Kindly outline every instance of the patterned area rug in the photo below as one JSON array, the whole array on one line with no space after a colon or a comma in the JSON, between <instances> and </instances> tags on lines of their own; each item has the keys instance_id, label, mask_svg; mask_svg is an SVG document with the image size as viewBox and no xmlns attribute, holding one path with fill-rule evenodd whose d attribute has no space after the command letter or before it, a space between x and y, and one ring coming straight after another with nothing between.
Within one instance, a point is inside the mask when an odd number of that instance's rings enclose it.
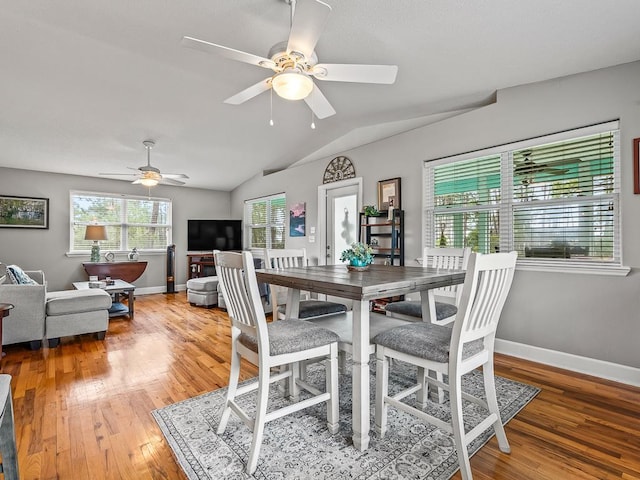
<instances>
[{"instance_id":1,"label":"patterned area rug","mask_svg":"<svg viewBox=\"0 0 640 480\"><path fill-rule=\"evenodd\" d=\"M348 479L447 480L459 469L452 436L407 414L389 407L388 430L384 438L380 439L373 430L373 404L371 411L371 440L369 449L361 453L353 448L351 438L351 375L340 375L340 432L335 436L330 435L326 427L326 406L322 404L267 423L257 469L253 477L244 473L244 463L247 459L251 440L251 431L232 413L225 434L218 436L216 432L227 388L221 389L153 411L154 416L189 480L220 479ZM503 423L509 422L540 390L535 387L497 377L496 386ZM415 368L396 361L391 367L390 391L410 384L415 375ZM478 397L484 397L481 372L474 371L463 378L463 385L466 391ZM475 404L464 402L464 412L468 430L473 427L482 409ZM308 379L324 389L324 369L317 365L308 366ZM449 418L447 397L443 405L433 402L428 402L427 411L445 420ZM478 437L468 448L472 455L493 436L492 428ZM277 386L272 385L269 410L288 403L277 390ZM252 412L251 406L255 404L255 391L240 400L243 407ZM375 361L373 361L371 380L372 403L375 390Z\"/></svg>"}]
</instances>

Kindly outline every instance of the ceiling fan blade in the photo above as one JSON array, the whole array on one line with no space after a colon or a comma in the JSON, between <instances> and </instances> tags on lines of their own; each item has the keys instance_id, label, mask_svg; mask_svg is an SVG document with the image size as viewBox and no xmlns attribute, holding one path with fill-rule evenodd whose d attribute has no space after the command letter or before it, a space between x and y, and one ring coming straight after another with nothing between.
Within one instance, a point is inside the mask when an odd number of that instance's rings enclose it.
<instances>
[{"instance_id":1,"label":"ceiling fan blade","mask_svg":"<svg viewBox=\"0 0 640 480\"><path fill-rule=\"evenodd\" d=\"M265 68L271 68L275 67L275 63L269 59L245 52L190 37L184 36L182 40L182 46L221 56L237 61L247 63Z\"/></svg>"},{"instance_id":2,"label":"ceiling fan blade","mask_svg":"<svg viewBox=\"0 0 640 480\"><path fill-rule=\"evenodd\" d=\"M311 74L316 78L320 80L331 81L368 83L387 84L393 84L396 79L398 67L394 65L372 65L350 64L318 64L313 67Z\"/></svg>"},{"instance_id":3,"label":"ceiling fan blade","mask_svg":"<svg viewBox=\"0 0 640 480\"><path fill-rule=\"evenodd\" d=\"M223 102L228 104L237 105L241 104L250 99L271 88L271 77L267 77L259 82L236 94L228 98Z\"/></svg>"},{"instance_id":4,"label":"ceiling fan blade","mask_svg":"<svg viewBox=\"0 0 640 480\"><path fill-rule=\"evenodd\" d=\"M294 51L304 54L307 59L310 59L320 36L325 26L332 8L327 4L318 0L300 0L295 4L295 10L287 46L287 53Z\"/></svg>"},{"instance_id":5,"label":"ceiling fan blade","mask_svg":"<svg viewBox=\"0 0 640 480\"><path fill-rule=\"evenodd\" d=\"M166 178L163 176L159 183L168 185L179 186L185 185L185 182L169 178Z\"/></svg>"},{"instance_id":6,"label":"ceiling fan blade","mask_svg":"<svg viewBox=\"0 0 640 480\"><path fill-rule=\"evenodd\" d=\"M304 100L313 112L315 116L319 119L323 119L333 115L337 112L333 108L329 102L316 85L314 87L310 95L307 96Z\"/></svg>"},{"instance_id":7,"label":"ceiling fan blade","mask_svg":"<svg viewBox=\"0 0 640 480\"><path fill-rule=\"evenodd\" d=\"M137 176L136 174L132 173L100 173L97 175L106 176L122 176L133 177Z\"/></svg>"},{"instance_id":8,"label":"ceiling fan blade","mask_svg":"<svg viewBox=\"0 0 640 480\"><path fill-rule=\"evenodd\" d=\"M189 177L185 174L179 173L181 174L171 173L162 173L162 177L164 178L175 179L189 179Z\"/></svg>"}]
</instances>

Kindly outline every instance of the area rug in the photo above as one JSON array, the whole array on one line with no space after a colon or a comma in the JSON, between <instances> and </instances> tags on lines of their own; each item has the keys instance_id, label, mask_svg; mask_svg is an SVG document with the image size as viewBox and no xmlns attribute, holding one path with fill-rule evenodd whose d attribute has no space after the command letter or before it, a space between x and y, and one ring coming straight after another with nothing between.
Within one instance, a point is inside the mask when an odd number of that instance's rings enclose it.
<instances>
[{"instance_id":1,"label":"area rug","mask_svg":"<svg viewBox=\"0 0 640 480\"><path fill-rule=\"evenodd\" d=\"M275 420L267 424L257 469L252 477L243 472L251 441L251 431L232 413L225 434L218 436L216 431L224 403L226 388L221 389L156 410L152 413L189 480L221 479L241 479L296 480L346 479L447 480L459 469L452 436L403 412L389 407L388 430L382 440L374 431L373 404L371 410L371 446L364 453L354 449L351 439L351 375L340 375L340 433L331 436L326 427L326 403ZM537 388L497 376L496 387L503 424L508 422L539 392ZM390 393L411 384L416 368L396 361L390 368ZM463 389L476 396L483 397L482 374L476 371L464 376ZM484 411L475 404L464 402L466 429L472 428ZM448 396L443 404L429 401L425 410L445 420L449 419ZM308 366L309 383L324 386L324 369L317 365ZM469 451L472 455L494 435L491 428L469 445ZM288 403L278 391L277 385L272 385L269 410ZM255 403L255 392L244 396L238 402L250 413ZM375 362L372 362L371 387L372 404L375 390Z\"/></svg>"}]
</instances>

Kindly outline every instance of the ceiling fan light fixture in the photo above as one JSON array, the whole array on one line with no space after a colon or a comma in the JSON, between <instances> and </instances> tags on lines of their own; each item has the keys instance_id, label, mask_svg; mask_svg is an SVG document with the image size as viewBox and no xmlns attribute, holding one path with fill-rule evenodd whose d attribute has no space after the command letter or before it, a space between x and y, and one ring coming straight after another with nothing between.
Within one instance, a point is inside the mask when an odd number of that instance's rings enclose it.
<instances>
[{"instance_id":1,"label":"ceiling fan light fixture","mask_svg":"<svg viewBox=\"0 0 640 480\"><path fill-rule=\"evenodd\" d=\"M272 87L279 96L288 100L301 100L307 97L312 91L314 87L314 84L311 78L307 75L297 70L286 70L277 74L272 79Z\"/></svg>"},{"instance_id":2,"label":"ceiling fan light fixture","mask_svg":"<svg viewBox=\"0 0 640 480\"><path fill-rule=\"evenodd\" d=\"M139 183L147 187L152 187L158 185L159 181L157 179L153 178L141 178Z\"/></svg>"}]
</instances>

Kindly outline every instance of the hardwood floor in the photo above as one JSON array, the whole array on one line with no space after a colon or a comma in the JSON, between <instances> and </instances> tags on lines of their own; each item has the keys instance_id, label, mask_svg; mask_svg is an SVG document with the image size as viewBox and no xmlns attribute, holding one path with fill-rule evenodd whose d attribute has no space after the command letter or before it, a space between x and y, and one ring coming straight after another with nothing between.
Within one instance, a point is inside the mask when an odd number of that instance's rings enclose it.
<instances>
[{"instance_id":1,"label":"hardwood floor","mask_svg":"<svg viewBox=\"0 0 640 480\"><path fill-rule=\"evenodd\" d=\"M2 372L13 376L12 382L20 469L22 479L185 479L150 412L154 409L216 389L227 384L230 349L228 319L223 311L189 306L184 294L137 296L135 319L113 318L104 342L89 335L65 338L57 349L46 348L33 352L20 345L5 346L7 356L2 359ZM640 479L640 389L497 354L495 371L499 375L539 386L543 391L505 427L513 452L509 455L501 453L494 438L471 459L475 480L550 479ZM243 367L243 379L255 376L256 369L248 364Z\"/></svg>"}]
</instances>

